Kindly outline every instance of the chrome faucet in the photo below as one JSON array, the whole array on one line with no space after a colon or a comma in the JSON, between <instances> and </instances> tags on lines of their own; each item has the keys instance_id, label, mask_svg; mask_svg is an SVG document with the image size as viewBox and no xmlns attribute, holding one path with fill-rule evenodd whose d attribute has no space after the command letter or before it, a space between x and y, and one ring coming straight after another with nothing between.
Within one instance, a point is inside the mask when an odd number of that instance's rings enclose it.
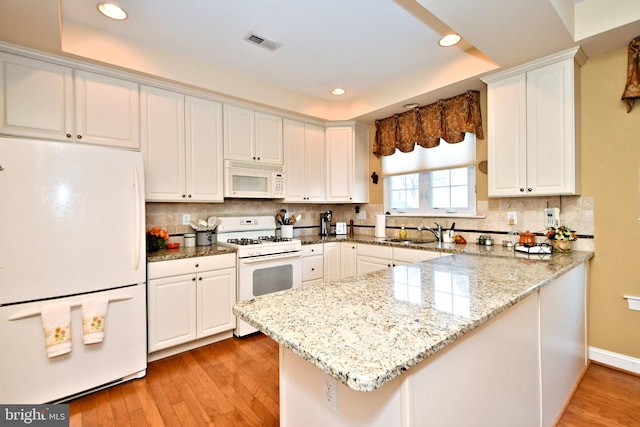
<instances>
[{"instance_id":1,"label":"chrome faucet","mask_svg":"<svg viewBox=\"0 0 640 427\"><path fill-rule=\"evenodd\" d=\"M425 230L429 231L435 236L439 243L442 243L442 227L436 222L433 223L437 226L437 231L428 226L418 226L417 229L419 231Z\"/></svg>"}]
</instances>

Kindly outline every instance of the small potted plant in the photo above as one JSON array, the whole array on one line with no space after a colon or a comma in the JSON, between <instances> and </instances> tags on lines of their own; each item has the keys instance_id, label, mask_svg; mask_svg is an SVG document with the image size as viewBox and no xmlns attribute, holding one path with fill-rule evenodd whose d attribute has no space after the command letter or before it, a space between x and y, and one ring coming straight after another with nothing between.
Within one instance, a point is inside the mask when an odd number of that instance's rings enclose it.
<instances>
[{"instance_id":1,"label":"small potted plant","mask_svg":"<svg viewBox=\"0 0 640 427\"><path fill-rule=\"evenodd\" d=\"M557 228L553 227L549 228L546 234L546 236L549 240L555 252L571 252L572 242L578 239L575 232L565 225L562 225Z\"/></svg>"},{"instance_id":2,"label":"small potted plant","mask_svg":"<svg viewBox=\"0 0 640 427\"><path fill-rule=\"evenodd\" d=\"M166 230L159 227L154 227L147 231L146 241L147 245L147 252L154 252L160 249L166 249L166 241L170 238L169 234Z\"/></svg>"}]
</instances>

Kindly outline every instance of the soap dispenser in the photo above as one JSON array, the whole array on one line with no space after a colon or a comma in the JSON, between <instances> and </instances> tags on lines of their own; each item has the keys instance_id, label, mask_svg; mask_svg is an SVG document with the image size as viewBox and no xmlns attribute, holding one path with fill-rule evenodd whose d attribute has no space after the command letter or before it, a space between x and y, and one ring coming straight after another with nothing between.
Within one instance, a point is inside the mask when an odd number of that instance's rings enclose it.
<instances>
[{"instance_id":1,"label":"soap dispenser","mask_svg":"<svg viewBox=\"0 0 640 427\"><path fill-rule=\"evenodd\" d=\"M402 226L400 231L399 234L400 239L406 239L407 235L407 233L404 226Z\"/></svg>"}]
</instances>

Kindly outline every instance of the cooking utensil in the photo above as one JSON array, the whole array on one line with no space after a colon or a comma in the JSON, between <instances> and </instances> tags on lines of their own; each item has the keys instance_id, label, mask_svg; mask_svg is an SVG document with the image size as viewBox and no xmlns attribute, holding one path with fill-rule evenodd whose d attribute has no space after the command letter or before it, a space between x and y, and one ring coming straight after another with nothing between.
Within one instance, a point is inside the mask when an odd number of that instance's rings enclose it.
<instances>
[{"instance_id":1,"label":"cooking utensil","mask_svg":"<svg viewBox=\"0 0 640 427\"><path fill-rule=\"evenodd\" d=\"M212 216L207 219L207 225L209 229L214 229L212 228L216 227L218 219L214 216Z\"/></svg>"},{"instance_id":2,"label":"cooking utensil","mask_svg":"<svg viewBox=\"0 0 640 427\"><path fill-rule=\"evenodd\" d=\"M189 225L195 230L199 230L199 226L193 221L189 221Z\"/></svg>"},{"instance_id":3,"label":"cooking utensil","mask_svg":"<svg viewBox=\"0 0 640 427\"><path fill-rule=\"evenodd\" d=\"M208 226L208 225L207 221L205 221L201 219L199 219L198 222L199 227L205 228L205 230Z\"/></svg>"},{"instance_id":4,"label":"cooking utensil","mask_svg":"<svg viewBox=\"0 0 640 427\"><path fill-rule=\"evenodd\" d=\"M449 230L452 231L454 230L455 226L455 222L453 222Z\"/></svg>"},{"instance_id":5,"label":"cooking utensil","mask_svg":"<svg viewBox=\"0 0 640 427\"><path fill-rule=\"evenodd\" d=\"M295 216L296 220L296 222L299 222L301 220L302 216L303 215L299 214Z\"/></svg>"}]
</instances>

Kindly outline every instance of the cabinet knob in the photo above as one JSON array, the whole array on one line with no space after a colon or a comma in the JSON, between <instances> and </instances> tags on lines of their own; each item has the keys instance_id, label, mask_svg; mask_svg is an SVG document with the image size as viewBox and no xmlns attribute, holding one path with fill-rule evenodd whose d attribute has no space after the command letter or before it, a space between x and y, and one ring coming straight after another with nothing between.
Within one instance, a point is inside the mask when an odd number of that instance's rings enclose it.
<instances>
[{"instance_id":1,"label":"cabinet knob","mask_svg":"<svg viewBox=\"0 0 640 427\"><path fill-rule=\"evenodd\" d=\"M524 188L520 188L520 191L523 192L524 192Z\"/></svg>"},{"instance_id":2,"label":"cabinet knob","mask_svg":"<svg viewBox=\"0 0 640 427\"><path fill-rule=\"evenodd\" d=\"M78 134L77 137L77 139L82 139L82 135Z\"/></svg>"},{"instance_id":3,"label":"cabinet knob","mask_svg":"<svg viewBox=\"0 0 640 427\"><path fill-rule=\"evenodd\" d=\"M202 277L199 277L198 280L201 281L203 280Z\"/></svg>"},{"instance_id":4,"label":"cabinet knob","mask_svg":"<svg viewBox=\"0 0 640 427\"><path fill-rule=\"evenodd\" d=\"M192 279L192 281L195 281L196 280L194 276Z\"/></svg>"},{"instance_id":5,"label":"cabinet knob","mask_svg":"<svg viewBox=\"0 0 640 427\"><path fill-rule=\"evenodd\" d=\"M66 137L70 139L72 136L69 132L68 134L67 132Z\"/></svg>"},{"instance_id":6,"label":"cabinet knob","mask_svg":"<svg viewBox=\"0 0 640 427\"><path fill-rule=\"evenodd\" d=\"M262 158L258 157L257 160L260 161L261 159Z\"/></svg>"},{"instance_id":7,"label":"cabinet knob","mask_svg":"<svg viewBox=\"0 0 640 427\"><path fill-rule=\"evenodd\" d=\"M195 264L195 268L198 268L199 266L199 264Z\"/></svg>"},{"instance_id":8,"label":"cabinet knob","mask_svg":"<svg viewBox=\"0 0 640 427\"><path fill-rule=\"evenodd\" d=\"M528 188L527 191L530 192L532 191L532 188Z\"/></svg>"},{"instance_id":9,"label":"cabinet knob","mask_svg":"<svg viewBox=\"0 0 640 427\"><path fill-rule=\"evenodd\" d=\"M190 194L186 197L190 198L193 196Z\"/></svg>"},{"instance_id":10,"label":"cabinet knob","mask_svg":"<svg viewBox=\"0 0 640 427\"><path fill-rule=\"evenodd\" d=\"M182 194L181 198L182 196L182 198L186 198L186 194Z\"/></svg>"},{"instance_id":11,"label":"cabinet knob","mask_svg":"<svg viewBox=\"0 0 640 427\"><path fill-rule=\"evenodd\" d=\"M315 268L311 268L311 271L315 271Z\"/></svg>"}]
</instances>

